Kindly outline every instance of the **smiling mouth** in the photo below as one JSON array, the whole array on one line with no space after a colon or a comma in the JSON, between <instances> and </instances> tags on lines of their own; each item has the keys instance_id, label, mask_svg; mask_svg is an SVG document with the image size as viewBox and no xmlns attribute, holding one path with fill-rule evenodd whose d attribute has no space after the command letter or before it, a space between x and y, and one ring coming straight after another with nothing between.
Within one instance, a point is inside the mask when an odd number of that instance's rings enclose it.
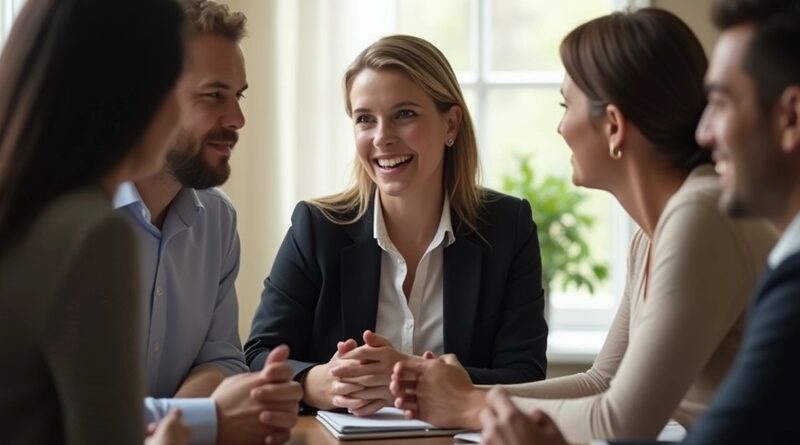
<instances>
[{"instance_id":1,"label":"smiling mouth","mask_svg":"<svg viewBox=\"0 0 800 445\"><path fill-rule=\"evenodd\" d=\"M380 168L386 170L392 170L397 168L408 163L413 159L413 155L404 155L391 158L375 159L373 162Z\"/></svg>"},{"instance_id":2,"label":"smiling mouth","mask_svg":"<svg viewBox=\"0 0 800 445\"><path fill-rule=\"evenodd\" d=\"M233 150L234 143L232 142L207 142L207 145L215 149L228 152Z\"/></svg>"}]
</instances>

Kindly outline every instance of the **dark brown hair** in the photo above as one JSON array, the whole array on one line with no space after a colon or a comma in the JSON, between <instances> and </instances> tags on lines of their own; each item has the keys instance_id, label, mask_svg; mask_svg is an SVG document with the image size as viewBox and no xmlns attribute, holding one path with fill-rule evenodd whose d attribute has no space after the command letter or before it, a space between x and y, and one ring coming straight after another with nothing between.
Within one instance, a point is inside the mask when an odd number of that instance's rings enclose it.
<instances>
[{"instance_id":1,"label":"dark brown hair","mask_svg":"<svg viewBox=\"0 0 800 445\"><path fill-rule=\"evenodd\" d=\"M184 37L184 16L180 7L174 0L138 0L134 3L103 0L33 0L26 3L12 29L0 59L0 243L3 247L34 218L47 203L61 194L95 183L127 157L151 121L153 116L175 84L182 69Z\"/></svg>"},{"instance_id":2,"label":"dark brown hair","mask_svg":"<svg viewBox=\"0 0 800 445\"><path fill-rule=\"evenodd\" d=\"M608 104L616 105L627 119L635 125L642 133L675 168L688 171L701 164L711 162L710 151L702 149L695 140L694 133L706 103L703 85L703 79L708 62L700 42L687 25L672 13L655 8L645 8L632 12L616 12L582 24L567 35L560 45L560 56L567 72L578 87L589 99L593 117L600 117Z\"/></svg>"},{"instance_id":3,"label":"dark brown hair","mask_svg":"<svg viewBox=\"0 0 800 445\"><path fill-rule=\"evenodd\" d=\"M239 42L245 35L246 16L241 12L231 12L228 6L212 0L185 0L185 11L192 29L193 33L207 33L221 36Z\"/></svg>"},{"instance_id":4,"label":"dark brown hair","mask_svg":"<svg viewBox=\"0 0 800 445\"><path fill-rule=\"evenodd\" d=\"M717 0L712 7L712 21L721 30L744 24L753 24L755 33L743 57L743 69L754 79L757 88L759 104L763 111L770 110L778 96L790 85L800 85L800 0Z\"/></svg>"}]
</instances>

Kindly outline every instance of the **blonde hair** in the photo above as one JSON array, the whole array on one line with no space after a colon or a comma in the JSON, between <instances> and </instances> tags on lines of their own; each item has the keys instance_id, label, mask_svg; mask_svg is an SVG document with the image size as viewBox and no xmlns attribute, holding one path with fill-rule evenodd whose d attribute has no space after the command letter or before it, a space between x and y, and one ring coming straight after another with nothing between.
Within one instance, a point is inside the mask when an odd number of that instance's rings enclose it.
<instances>
[{"instance_id":1,"label":"blonde hair","mask_svg":"<svg viewBox=\"0 0 800 445\"><path fill-rule=\"evenodd\" d=\"M231 12L228 6L212 0L183 0L184 8L193 33L206 33L225 37L237 43L246 35L245 24L246 26L246 16L241 12Z\"/></svg>"},{"instance_id":2,"label":"blonde hair","mask_svg":"<svg viewBox=\"0 0 800 445\"><path fill-rule=\"evenodd\" d=\"M389 69L402 71L432 98L439 112L445 113L453 106L459 106L462 111L462 119L453 146L445 150L443 173L443 188L449 199L451 208L463 223L475 232L479 218L479 212L483 197L482 189L478 185L479 173L478 148L472 121L455 74L446 58L435 46L421 38L405 35L392 35L380 39L361 52L346 70L343 81L346 110L348 115L352 117L352 108L349 98L350 89L354 78L365 69L382 70ZM377 187L355 156L353 185L341 193L312 200L308 202L320 209L327 219L337 224L351 224L364 217Z\"/></svg>"}]
</instances>

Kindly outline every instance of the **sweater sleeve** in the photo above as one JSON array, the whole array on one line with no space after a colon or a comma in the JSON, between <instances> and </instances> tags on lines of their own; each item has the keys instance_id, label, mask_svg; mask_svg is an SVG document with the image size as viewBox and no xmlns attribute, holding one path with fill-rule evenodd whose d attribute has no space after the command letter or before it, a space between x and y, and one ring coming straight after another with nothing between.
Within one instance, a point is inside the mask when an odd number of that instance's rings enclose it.
<instances>
[{"instance_id":1,"label":"sweater sleeve","mask_svg":"<svg viewBox=\"0 0 800 445\"><path fill-rule=\"evenodd\" d=\"M52 308L48 314L43 348L63 413L66 444L94 444L105 443L141 445L144 435L143 412L141 402L144 392L143 388L142 349L140 343L140 307L137 290L139 273L135 258L136 245L133 232L119 215L111 214L96 221L89 229L71 257Z\"/></svg>"},{"instance_id":2,"label":"sweater sleeve","mask_svg":"<svg viewBox=\"0 0 800 445\"><path fill-rule=\"evenodd\" d=\"M627 347L616 374L605 392L587 397L556 400L528 399L517 402L525 409L538 408L550 413L569 441L578 442L607 438L628 439L654 439L667 422L694 381L708 364L720 344L742 313L756 277L748 251L743 248L734 228L716 208L690 201L666 209L657 229L652 249L649 278L646 282L646 296L640 307L636 308Z\"/></svg>"},{"instance_id":3,"label":"sweater sleeve","mask_svg":"<svg viewBox=\"0 0 800 445\"><path fill-rule=\"evenodd\" d=\"M602 347L591 368L587 372L535 382L513 385L504 385L511 395L516 397L517 404L522 407L527 407L530 403L525 399L567 399L585 397L600 394L607 390L611 381L616 373L628 345L628 333L630 318L630 297L632 290L631 274L628 275L620 304ZM632 270L646 259L649 242L640 229L634 236L631 245L628 261L628 270Z\"/></svg>"}]
</instances>

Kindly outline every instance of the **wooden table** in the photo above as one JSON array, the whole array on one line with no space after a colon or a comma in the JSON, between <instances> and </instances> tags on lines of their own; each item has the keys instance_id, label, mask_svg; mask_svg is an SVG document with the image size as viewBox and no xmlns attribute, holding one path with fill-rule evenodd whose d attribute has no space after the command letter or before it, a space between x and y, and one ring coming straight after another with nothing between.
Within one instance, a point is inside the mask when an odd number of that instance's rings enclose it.
<instances>
[{"instance_id":1,"label":"wooden table","mask_svg":"<svg viewBox=\"0 0 800 445\"><path fill-rule=\"evenodd\" d=\"M334 445L338 444L359 445L398 445L408 443L412 443L415 445L453 445L455 442L452 436L443 436L423 438L401 438L337 441L313 416L307 415L301 415L297 424L293 429L291 438L287 445Z\"/></svg>"}]
</instances>

